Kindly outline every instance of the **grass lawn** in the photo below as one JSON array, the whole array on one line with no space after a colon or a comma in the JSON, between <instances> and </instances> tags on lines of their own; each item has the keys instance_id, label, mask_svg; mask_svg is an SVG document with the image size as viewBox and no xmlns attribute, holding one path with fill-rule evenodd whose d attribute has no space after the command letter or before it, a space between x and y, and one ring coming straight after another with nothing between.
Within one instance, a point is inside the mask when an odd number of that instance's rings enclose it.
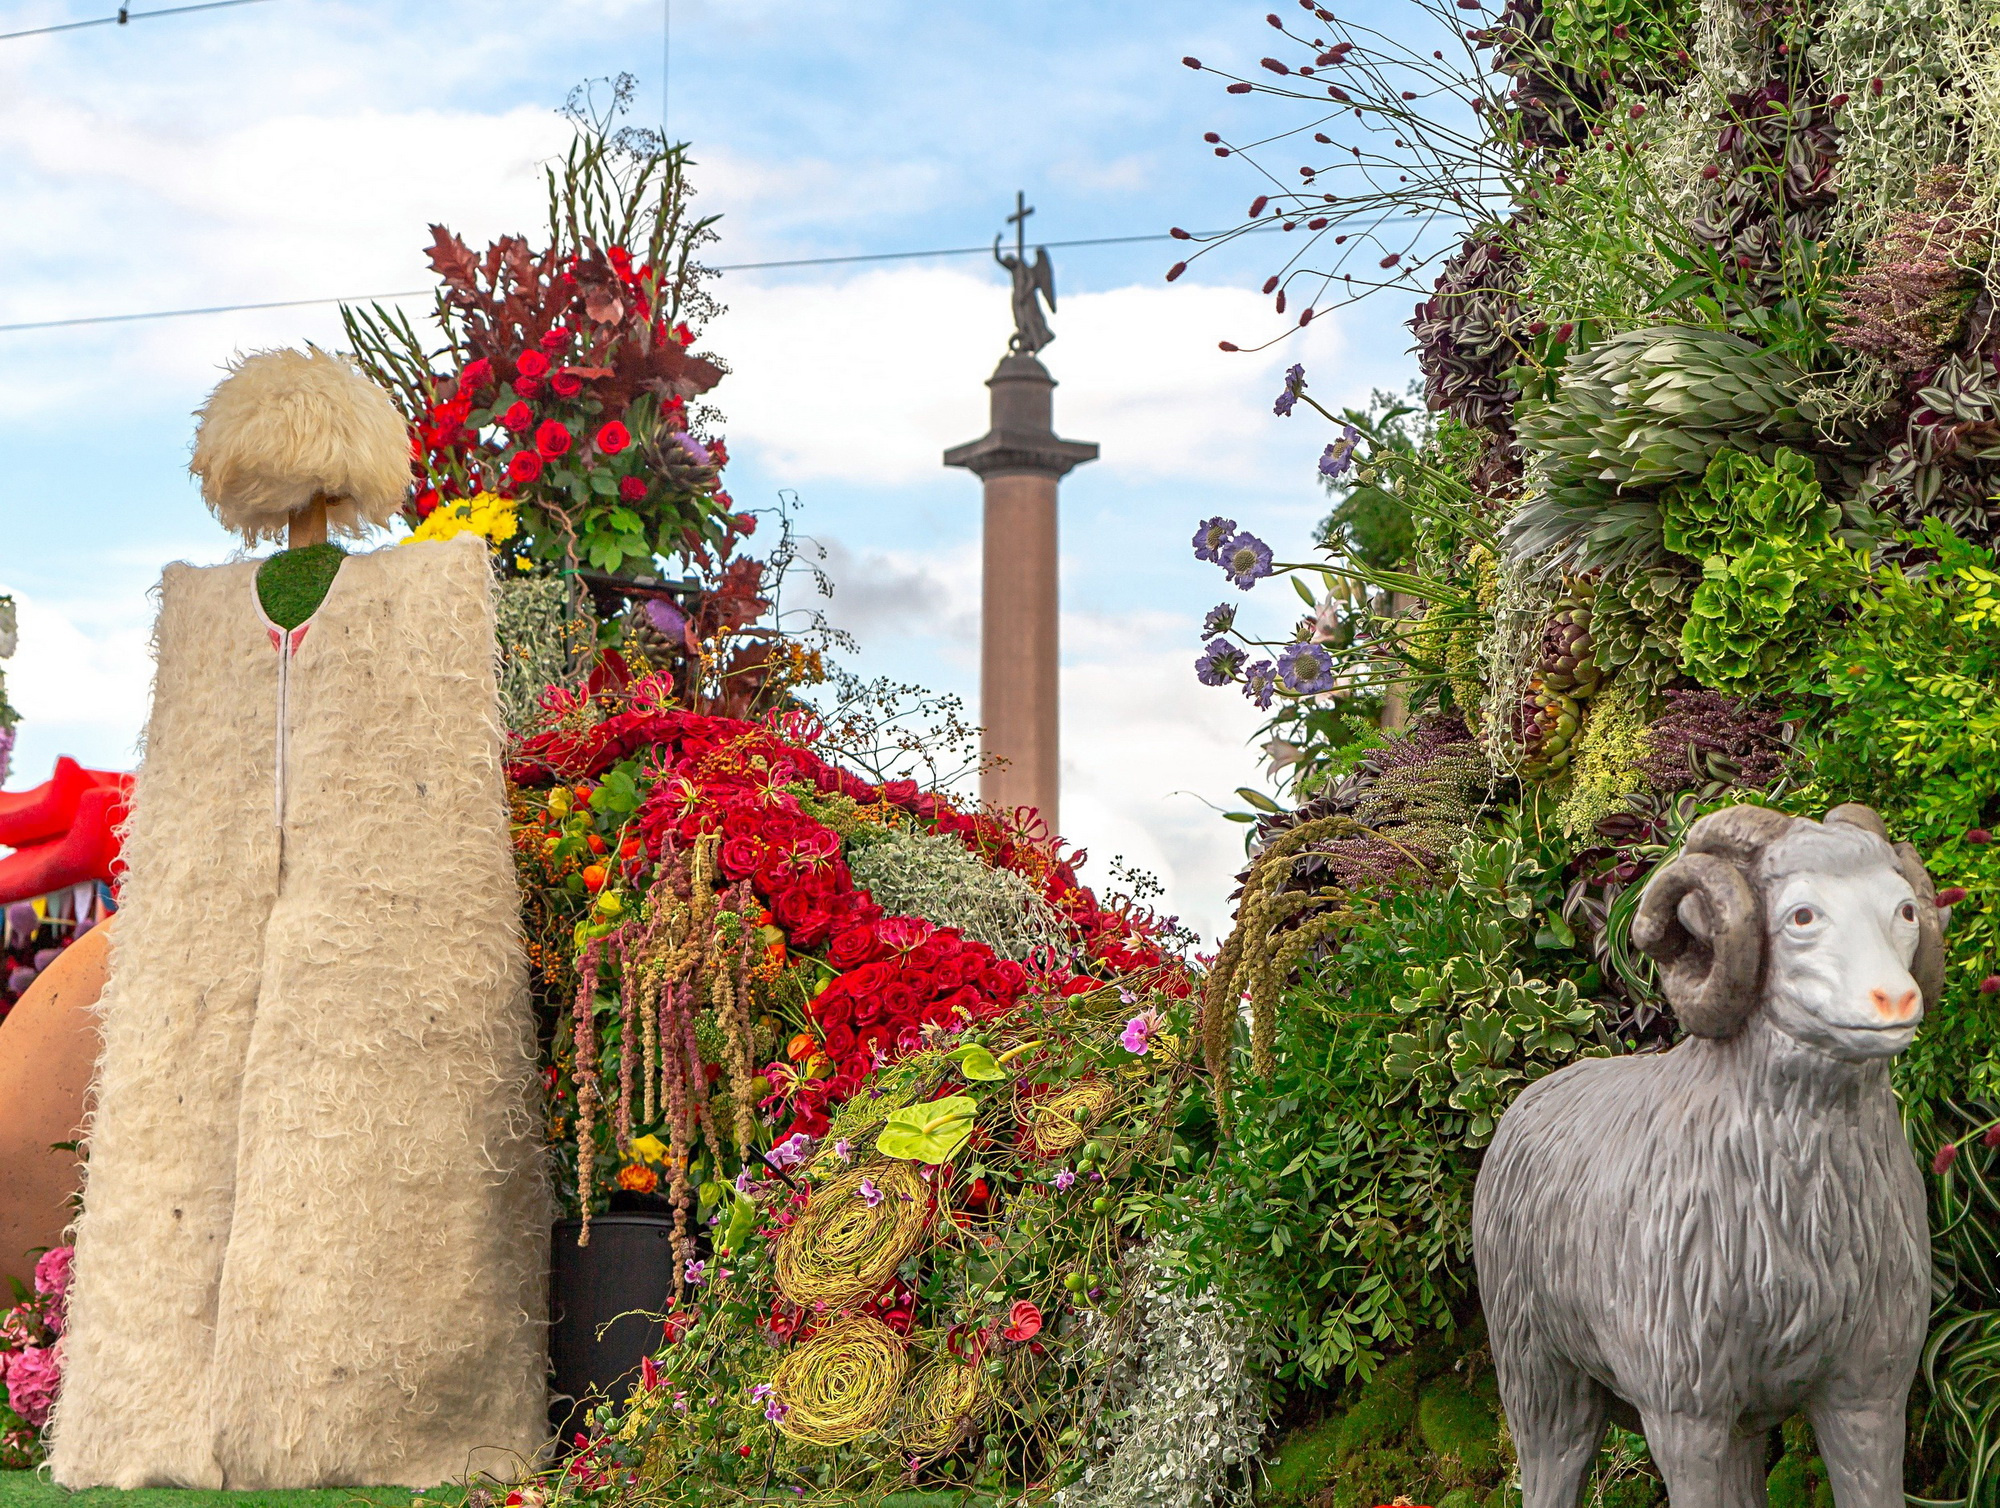
<instances>
[{"instance_id":1,"label":"grass lawn","mask_svg":"<svg viewBox=\"0 0 2000 1508\"><path fill-rule=\"evenodd\" d=\"M407 1488L356 1488L272 1491L210 1491L167 1489L90 1489L72 1492L53 1484L44 1473L0 1470L0 1508L409 1508L414 1494ZM422 1494L429 1503L454 1504L462 1502L463 1489L446 1487Z\"/></svg>"}]
</instances>

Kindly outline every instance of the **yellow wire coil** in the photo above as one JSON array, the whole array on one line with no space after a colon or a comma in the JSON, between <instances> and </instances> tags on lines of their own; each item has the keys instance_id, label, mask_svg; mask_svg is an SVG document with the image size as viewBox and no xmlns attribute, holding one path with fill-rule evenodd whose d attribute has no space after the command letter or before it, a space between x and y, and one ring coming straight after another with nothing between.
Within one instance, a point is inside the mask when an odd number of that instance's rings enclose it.
<instances>
[{"instance_id":1,"label":"yellow wire coil","mask_svg":"<svg viewBox=\"0 0 2000 1508\"><path fill-rule=\"evenodd\" d=\"M784 1298L798 1305L835 1307L876 1293L893 1275L900 1264L922 1244L929 1218L931 1190L912 1162L884 1158L840 1173L813 1187L806 1208L775 1243L773 1281ZM867 1182L878 1195L872 1205L862 1185Z\"/></svg>"},{"instance_id":2,"label":"yellow wire coil","mask_svg":"<svg viewBox=\"0 0 2000 1508\"><path fill-rule=\"evenodd\" d=\"M916 1455L933 1455L955 1445L963 1429L975 1419L987 1395L986 1378L980 1362L964 1363L943 1349L917 1369L905 1390L895 1434L899 1446Z\"/></svg>"},{"instance_id":3,"label":"yellow wire coil","mask_svg":"<svg viewBox=\"0 0 2000 1508\"><path fill-rule=\"evenodd\" d=\"M1091 1080L1078 1083L1035 1103L1026 1118L1024 1128L1026 1139L1032 1151L1044 1157L1060 1155L1082 1144L1088 1135L1088 1128L1110 1108L1117 1098L1118 1090L1106 1080Z\"/></svg>"},{"instance_id":4,"label":"yellow wire coil","mask_svg":"<svg viewBox=\"0 0 2000 1508\"><path fill-rule=\"evenodd\" d=\"M907 1363L906 1343L882 1322L862 1316L844 1316L786 1354L772 1375L773 1394L783 1410L776 1427L789 1438L812 1446L838 1446L878 1428L894 1406Z\"/></svg>"}]
</instances>

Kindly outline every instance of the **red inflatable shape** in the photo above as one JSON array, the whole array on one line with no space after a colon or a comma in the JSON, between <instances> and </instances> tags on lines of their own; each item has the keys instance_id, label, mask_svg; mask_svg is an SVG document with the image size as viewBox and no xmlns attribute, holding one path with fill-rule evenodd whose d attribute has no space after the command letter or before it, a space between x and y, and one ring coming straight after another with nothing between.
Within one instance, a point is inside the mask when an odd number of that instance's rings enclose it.
<instances>
[{"instance_id":1,"label":"red inflatable shape","mask_svg":"<svg viewBox=\"0 0 2000 1508\"><path fill-rule=\"evenodd\" d=\"M121 849L116 830L126 817L132 780L131 775L85 769L65 757L59 760L54 778L33 790L0 798L0 841L18 850L0 861L0 906L89 882L112 880Z\"/></svg>"}]
</instances>

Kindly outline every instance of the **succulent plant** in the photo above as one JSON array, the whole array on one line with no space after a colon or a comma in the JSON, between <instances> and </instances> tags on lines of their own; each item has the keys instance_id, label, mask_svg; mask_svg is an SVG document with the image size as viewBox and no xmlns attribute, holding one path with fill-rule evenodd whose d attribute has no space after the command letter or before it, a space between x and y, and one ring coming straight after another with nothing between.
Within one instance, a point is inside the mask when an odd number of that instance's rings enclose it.
<instances>
[{"instance_id":1,"label":"succulent plant","mask_svg":"<svg viewBox=\"0 0 2000 1508\"><path fill-rule=\"evenodd\" d=\"M1841 523L1840 507L1825 497L1811 459L1781 447L1770 462L1735 450L1722 451L1712 460L1699 485L1689 484L1666 489L1660 503L1662 539L1667 550L1699 562L1714 554L1742 555L1759 539L1781 539L1809 545L1825 543Z\"/></svg>"},{"instance_id":2,"label":"succulent plant","mask_svg":"<svg viewBox=\"0 0 2000 1508\"><path fill-rule=\"evenodd\" d=\"M1593 617L1593 651L1606 676L1630 677L1656 692L1680 674L1681 633L1698 577L1685 563L1665 556L1660 563L1618 575L1606 574L1595 599Z\"/></svg>"},{"instance_id":3,"label":"succulent plant","mask_svg":"<svg viewBox=\"0 0 2000 1508\"><path fill-rule=\"evenodd\" d=\"M1938 517L1959 536L1988 547L2000 544L2000 510L1992 499L2000 483L2000 373L1986 357L1957 355L1948 359L1918 393L1905 425L1904 438L1871 468L1862 490L1868 501L1914 527L1929 515Z\"/></svg>"},{"instance_id":4,"label":"succulent plant","mask_svg":"<svg viewBox=\"0 0 2000 1508\"><path fill-rule=\"evenodd\" d=\"M1493 48L1493 70L1513 80L1495 133L1531 151L1553 151L1586 143L1591 120L1603 109L1606 95L1598 80L1563 62L1548 7L1539 0L1507 0L1493 26L1467 34L1480 48Z\"/></svg>"},{"instance_id":5,"label":"succulent plant","mask_svg":"<svg viewBox=\"0 0 2000 1508\"><path fill-rule=\"evenodd\" d=\"M1443 265L1432 297L1417 306L1410 323L1425 384L1425 403L1430 410L1444 410L1469 429L1483 431L1506 445L1514 439L1510 415L1516 394L1506 375L1518 359L1521 317L1516 287L1517 255L1490 232L1470 236Z\"/></svg>"},{"instance_id":6,"label":"succulent plant","mask_svg":"<svg viewBox=\"0 0 2000 1508\"><path fill-rule=\"evenodd\" d=\"M1783 690L1816 644L1834 598L1865 580L1865 570L1843 545L1811 547L1787 540L1759 539L1741 556L1709 556L1691 599L1682 634L1683 659L1690 672L1710 686L1735 693Z\"/></svg>"},{"instance_id":7,"label":"succulent plant","mask_svg":"<svg viewBox=\"0 0 2000 1508\"><path fill-rule=\"evenodd\" d=\"M1779 284L1787 247L1823 241L1837 198L1834 178L1840 140L1832 107L1813 100L1790 80L1773 79L1754 91L1727 95L1728 115L1717 141L1717 174L1690 228L1761 291L1770 292Z\"/></svg>"},{"instance_id":8,"label":"succulent plant","mask_svg":"<svg viewBox=\"0 0 2000 1508\"><path fill-rule=\"evenodd\" d=\"M1553 398L1519 404L1514 421L1524 444L1550 453L1564 472L1631 490L1703 475L1717 453L1730 448L1771 455L1779 444L1801 444L1813 437L1813 426L1796 405L1796 386L1802 375L1791 358L1733 333L1668 325L1625 332L1570 358Z\"/></svg>"},{"instance_id":9,"label":"succulent plant","mask_svg":"<svg viewBox=\"0 0 2000 1508\"><path fill-rule=\"evenodd\" d=\"M1581 703L1594 696L1604 681L1604 673L1593 652L1595 583L1586 579L1574 583L1568 596L1557 603L1546 621L1539 658L1530 676L1519 720L1519 739L1525 756L1518 772L1526 779L1539 779L1562 772L1570 764L1573 744L1582 721Z\"/></svg>"}]
</instances>

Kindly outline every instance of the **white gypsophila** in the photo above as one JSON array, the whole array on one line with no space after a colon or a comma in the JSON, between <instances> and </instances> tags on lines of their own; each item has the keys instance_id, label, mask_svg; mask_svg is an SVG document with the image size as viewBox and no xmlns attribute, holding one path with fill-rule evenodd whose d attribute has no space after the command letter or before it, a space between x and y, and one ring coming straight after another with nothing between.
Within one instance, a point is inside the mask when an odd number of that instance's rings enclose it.
<instances>
[{"instance_id":1,"label":"white gypsophila","mask_svg":"<svg viewBox=\"0 0 2000 1508\"><path fill-rule=\"evenodd\" d=\"M1156 1251L1134 1255L1132 1262L1141 1321L1126 1332L1102 1322L1086 1343L1105 1347L1107 1371L1099 1407L1090 1418L1089 1465L1081 1477L1055 1495L1054 1508L1226 1508L1249 1503L1255 1476L1254 1461L1264 1430L1265 1400L1249 1366L1250 1326L1226 1311L1213 1290L1191 1297L1178 1287Z\"/></svg>"}]
</instances>

